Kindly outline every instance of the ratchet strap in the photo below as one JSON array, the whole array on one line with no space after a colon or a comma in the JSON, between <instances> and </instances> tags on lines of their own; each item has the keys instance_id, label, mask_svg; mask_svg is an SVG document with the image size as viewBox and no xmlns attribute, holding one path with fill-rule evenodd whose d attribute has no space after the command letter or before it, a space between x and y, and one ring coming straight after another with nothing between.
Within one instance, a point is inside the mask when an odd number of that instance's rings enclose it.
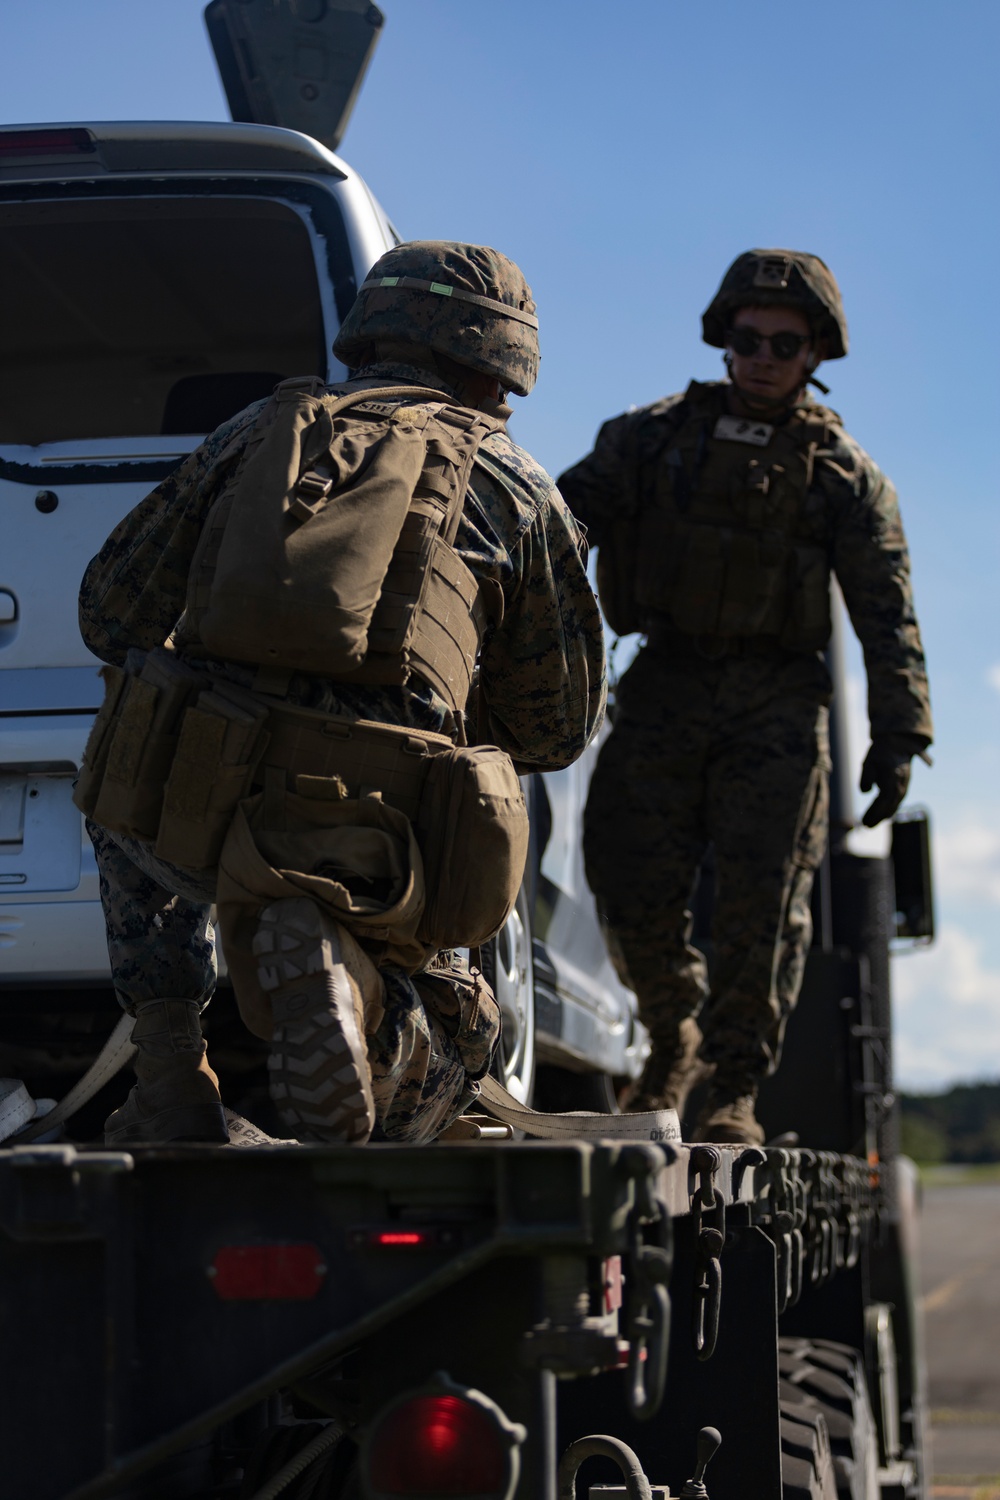
<instances>
[{"instance_id":1,"label":"ratchet strap","mask_svg":"<svg viewBox=\"0 0 1000 1500\"><path fill-rule=\"evenodd\" d=\"M11 1122L5 1118L0 1104L0 1142L13 1136L15 1144L26 1144L55 1130L87 1103L132 1057L137 1050L131 1041L133 1017L123 1014L95 1061L78 1081L52 1110L36 1117L34 1102L23 1085L12 1080L4 1080L8 1084L15 1084L28 1108L28 1113L21 1123L8 1128Z\"/></svg>"},{"instance_id":2,"label":"ratchet strap","mask_svg":"<svg viewBox=\"0 0 1000 1500\"><path fill-rule=\"evenodd\" d=\"M660 1143L682 1141L678 1113L671 1109L630 1113L610 1114L583 1111L551 1114L534 1110L518 1101L494 1079L487 1077L480 1081L479 1105L492 1116L532 1137L553 1140L627 1140Z\"/></svg>"},{"instance_id":3,"label":"ratchet strap","mask_svg":"<svg viewBox=\"0 0 1000 1500\"><path fill-rule=\"evenodd\" d=\"M530 1136L550 1140L589 1140L681 1142L681 1131L677 1111L668 1110L613 1114L582 1111L552 1114L536 1111L518 1101L497 1081L487 1076L480 1083L479 1104L489 1115ZM0 1142L23 1145L58 1128L96 1094L134 1056L136 1049L131 1041L132 1017L123 1015L94 1063L52 1110L36 1118L34 1103L23 1084L15 1080L0 1080ZM225 1110L233 1146L281 1144L238 1115Z\"/></svg>"}]
</instances>

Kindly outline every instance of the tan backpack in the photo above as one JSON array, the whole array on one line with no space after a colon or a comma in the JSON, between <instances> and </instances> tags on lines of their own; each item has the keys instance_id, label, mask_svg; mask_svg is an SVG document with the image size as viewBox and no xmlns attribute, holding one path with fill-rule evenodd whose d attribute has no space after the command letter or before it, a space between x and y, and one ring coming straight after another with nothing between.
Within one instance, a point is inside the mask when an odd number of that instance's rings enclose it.
<instances>
[{"instance_id":1,"label":"tan backpack","mask_svg":"<svg viewBox=\"0 0 1000 1500\"><path fill-rule=\"evenodd\" d=\"M185 613L176 640L187 656L202 654L286 672L298 671L367 684L402 684L416 671L457 711L465 706L485 618L478 582L452 547L471 470L481 440L501 425L497 420L450 402L439 392L414 386L376 387L332 395L316 378L282 381L251 434L242 460L210 513L192 562Z\"/></svg>"}]
</instances>

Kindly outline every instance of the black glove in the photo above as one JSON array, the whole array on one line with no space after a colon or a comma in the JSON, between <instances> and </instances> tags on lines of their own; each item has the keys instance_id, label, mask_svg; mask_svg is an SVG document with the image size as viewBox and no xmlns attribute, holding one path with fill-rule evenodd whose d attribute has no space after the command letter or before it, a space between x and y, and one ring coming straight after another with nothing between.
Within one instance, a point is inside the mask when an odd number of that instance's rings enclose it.
<instances>
[{"instance_id":1,"label":"black glove","mask_svg":"<svg viewBox=\"0 0 1000 1500\"><path fill-rule=\"evenodd\" d=\"M882 821L893 816L905 798L911 775L910 761L913 754L919 752L913 748L904 748L900 741L889 737L875 739L871 745L863 763L860 780L860 790L864 793L878 785L878 795L863 814L862 822L865 826L873 827Z\"/></svg>"}]
</instances>

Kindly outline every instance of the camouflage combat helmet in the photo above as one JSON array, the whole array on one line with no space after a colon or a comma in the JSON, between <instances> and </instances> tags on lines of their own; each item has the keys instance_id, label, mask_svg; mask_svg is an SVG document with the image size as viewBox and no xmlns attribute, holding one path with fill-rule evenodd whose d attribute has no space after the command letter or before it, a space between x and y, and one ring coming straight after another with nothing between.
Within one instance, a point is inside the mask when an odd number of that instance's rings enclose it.
<instances>
[{"instance_id":1,"label":"camouflage combat helmet","mask_svg":"<svg viewBox=\"0 0 1000 1500\"><path fill-rule=\"evenodd\" d=\"M504 255L488 247L452 242L427 241L403 243L385 254L373 266L345 320L333 346L335 355L353 369L368 361L377 342L410 343L448 357L465 366L497 378L505 389L527 396L536 381L539 361L538 326L532 294L519 268Z\"/></svg>"},{"instance_id":2,"label":"camouflage combat helmet","mask_svg":"<svg viewBox=\"0 0 1000 1500\"><path fill-rule=\"evenodd\" d=\"M732 314L742 306L793 305L805 312L817 338L826 340L826 360L845 356L848 346L847 326L838 285L830 270L820 258L812 254L782 249L754 249L739 256L728 269L715 296L702 316L703 338L708 345L724 348Z\"/></svg>"}]
</instances>

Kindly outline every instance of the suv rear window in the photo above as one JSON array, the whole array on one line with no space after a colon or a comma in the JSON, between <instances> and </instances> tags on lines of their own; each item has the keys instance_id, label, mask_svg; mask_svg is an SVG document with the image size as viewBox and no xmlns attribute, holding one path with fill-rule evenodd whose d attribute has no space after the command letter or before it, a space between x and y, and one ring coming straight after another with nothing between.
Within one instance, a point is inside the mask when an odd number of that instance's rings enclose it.
<instances>
[{"instance_id":1,"label":"suv rear window","mask_svg":"<svg viewBox=\"0 0 1000 1500\"><path fill-rule=\"evenodd\" d=\"M313 245L305 220L288 204L262 198L171 197L5 203L0 206L0 282L8 291L4 318L0 323L0 442L31 445L63 440L207 432L288 375L326 374L324 326Z\"/></svg>"}]
</instances>

